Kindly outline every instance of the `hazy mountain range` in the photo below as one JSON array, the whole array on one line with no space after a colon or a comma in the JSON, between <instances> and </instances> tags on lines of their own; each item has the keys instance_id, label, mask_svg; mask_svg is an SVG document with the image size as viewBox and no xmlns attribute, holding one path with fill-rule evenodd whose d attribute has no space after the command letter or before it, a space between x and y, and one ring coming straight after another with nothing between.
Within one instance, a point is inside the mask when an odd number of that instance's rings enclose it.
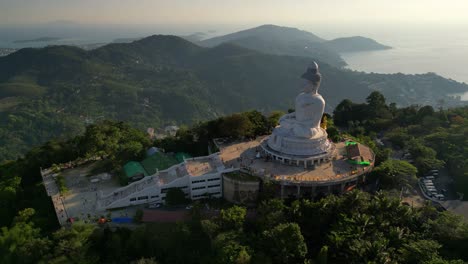
<instances>
[{"instance_id":1,"label":"hazy mountain range","mask_svg":"<svg viewBox=\"0 0 468 264\"><path fill-rule=\"evenodd\" d=\"M320 91L327 101L327 111L331 112L340 101L347 98L356 101L363 101L372 90L380 90L389 100L400 105L436 103L438 99L445 99L445 105L460 103L446 96L450 93L468 91L467 85L448 80L434 74L411 75L395 74L367 74L330 66L331 62L317 53L278 55L271 50L284 50L284 42L270 42L270 49L260 52L252 48L246 48L232 43L235 39L228 35L229 43L223 43L213 47L203 47L176 36L155 35L129 43L114 43L89 51L70 46L53 46L37 49L29 48L20 50L0 59L0 160L17 156L33 146L51 138L74 135L82 131L85 125L103 119L114 119L128 121L139 128L158 127L172 123L187 124L233 112L254 109L266 112L274 110L286 110L293 106L294 97L300 92L303 82L299 77L313 60L318 61L324 80ZM279 28L277 32L268 25L271 35L261 33L257 40L280 38L283 31L292 40L297 32L296 40L309 36L304 42L314 38L312 34L301 31ZM205 41L204 45L215 45L213 39ZM315 38L320 45L326 45L327 41Z\"/></svg>"},{"instance_id":2,"label":"hazy mountain range","mask_svg":"<svg viewBox=\"0 0 468 264\"><path fill-rule=\"evenodd\" d=\"M243 47L266 53L281 55L286 55L310 57L326 62L331 65L337 67L345 66L346 62L340 57L339 52L360 51L386 49L391 47L380 44L374 40L362 37L356 37L342 38L331 40L326 40L312 33L294 28L271 25L264 25L255 28L249 29L226 35L212 38L198 42L201 46L212 47L224 43L233 43Z\"/></svg>"}]
</instances>

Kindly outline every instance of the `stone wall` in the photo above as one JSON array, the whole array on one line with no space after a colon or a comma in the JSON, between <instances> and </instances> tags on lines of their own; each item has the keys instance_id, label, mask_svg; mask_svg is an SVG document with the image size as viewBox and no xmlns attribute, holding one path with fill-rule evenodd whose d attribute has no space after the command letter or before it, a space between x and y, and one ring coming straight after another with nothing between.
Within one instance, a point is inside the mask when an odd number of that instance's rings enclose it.
<instances>
[{"instance_id":1,"label":"stone wall","mask_svg":"<svg viewBox=\"0 0 468 264\"><path fill-rule=\"evenodd\" d=\"M245 204L247 205L256 203L258 197L260 182L257 180L252 181L250 180L241 180L233 178L228 175L223 175L223 195L226 200L233 203L240 204Z\"/></svg>"}]
</instances>

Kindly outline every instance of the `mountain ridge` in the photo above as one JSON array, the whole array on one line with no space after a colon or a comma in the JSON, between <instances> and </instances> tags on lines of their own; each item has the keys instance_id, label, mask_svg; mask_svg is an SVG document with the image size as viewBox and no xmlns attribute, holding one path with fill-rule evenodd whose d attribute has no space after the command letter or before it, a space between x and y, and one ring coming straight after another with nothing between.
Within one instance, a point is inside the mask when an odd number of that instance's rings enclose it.
<instances>
[{"instance_id":1,"label":"mountain ridge","mask_svg":"<svg viewBox=\"0 0 468 264\"><path fill-rule=\"evenodd\" d=\"M207 39L194 43L207 47L213 47L225 43L234 43L243 47L259 51L260 52L278 55L288 55L304 57L308 57L325 62L336 67L343 67L348 64L341 58L340 53L345 52L358 51L381 50L391 48L388 46L383 45L372 39L358 36L333 39L334 40L326 40L310 32L291 27L284 27L269 24Z\"/></svg>"},{"instance_id":2,"label":"mountain ridge","mask_svg":"<svg viewBox=\"0 0 468 264\"><path fill-rule=\"evenodd\" d=\"M95 50L89 51L70 46L54 46L37 49L22 49L0 59L0 160L17 157L30 147L55 137L76 135L84 129L85 125L101 119L111 119L128 121L138 128L159 127L169 124L190 124L236 112L254 109L267 113L274 110L285 110L293 106L294 98L300 91L303 84L300 76L313 59L306 57L263 53L228 43L211 48L201 47L179 37L162 35L156 35L129 43L107 45ZM447 80L436 75L376 75L335 68L318 60L324 78L320 92L327 101L326 111L330 112L341 100L347 98L362 103L371 91L379 89L388 99L402 105L419 102L423 105L425 99L435 102L436 98L446 98L448 104L452 101L440 90L467 91L468 86Z\"/></svg>"}]
</instances>

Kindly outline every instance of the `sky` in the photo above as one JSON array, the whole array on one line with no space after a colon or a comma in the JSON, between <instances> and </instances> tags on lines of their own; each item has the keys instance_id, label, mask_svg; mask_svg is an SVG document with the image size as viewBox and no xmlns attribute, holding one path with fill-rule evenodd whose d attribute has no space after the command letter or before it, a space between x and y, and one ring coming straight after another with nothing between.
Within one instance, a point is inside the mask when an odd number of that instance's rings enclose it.
<instances>
[{"instance_id":1,"label":"sky","mask_svg":"<svg viewBox=\"0 0 468 264\"><path fill-rule=\"evenodd\" d=\"M277 24L296 25L316 23L321 24L344 24L348 23L363 24L371 23L376 24L432 24L436 25L459 24L468 24L468 0L320 0L211 0L61 0L0 0L0 25L34 24L65 20L85 24L215 24L249 25L254 24Z\"/></svg>"}]
</instances>

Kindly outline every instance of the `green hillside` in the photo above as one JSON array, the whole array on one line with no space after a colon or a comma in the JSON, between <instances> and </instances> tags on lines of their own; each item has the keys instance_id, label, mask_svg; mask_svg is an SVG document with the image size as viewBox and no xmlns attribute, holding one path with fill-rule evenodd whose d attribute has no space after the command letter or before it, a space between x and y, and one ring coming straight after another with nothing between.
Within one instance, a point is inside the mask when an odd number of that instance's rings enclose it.
<instances>
[{"instance_id":1,"label":"green hillside","mask_svg":"<svg viewBox=\"0 0 468 264\"><path fill-rule=\"evenodd\" d=\"M332 50L339 53L346 52L354 52L363 51L380 50L391 49L391 47L381 44L376 41L372 39L360 36L355 36L353 37L347 37L334 39L326 42L326 46Z\"/></svg>"},{"instance_id":2,"label":"green hillside","mask_svg":"<svg viewBox=\"0 0 468 264\"><path fill-rule=\"evenodd\" d=\"M0 59L0 160L15 158L29 148L55 137L75 135L83 131L85 125L103 119L113 119L127 121L141 129L152 127L156 128L173 123L192 123L230 113L253 109L265 112L280 109L285 110L293 106L294 98L301 89L303 82L299 77L313 59L319 62L324 79L320 93L327 99L327 109L329 113L344 97L360 103L373 90L379 90L392 101L402 105L428 102L435 105L438 99L445 99L445 105L457 103L445 95L446 92L458 92L468 90L466 85L447 80L433 74L421 75L388 75L366 74L332 67L316 58L266 54L232 44L224 44L211 48L200 47L179 37L157 35L129 43L112 44L90 51L68 46L53 46L40 49L23 49Z\"/></svg>"}]
</instances>

